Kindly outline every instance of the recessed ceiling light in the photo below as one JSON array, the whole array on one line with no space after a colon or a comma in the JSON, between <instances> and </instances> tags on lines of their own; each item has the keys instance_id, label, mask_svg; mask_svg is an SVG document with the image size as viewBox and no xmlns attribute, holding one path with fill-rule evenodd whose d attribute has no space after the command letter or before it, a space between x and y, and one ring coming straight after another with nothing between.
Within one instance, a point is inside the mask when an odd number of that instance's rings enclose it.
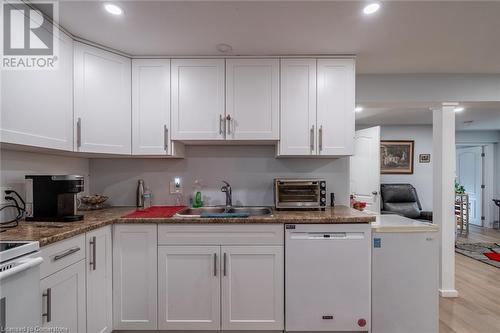
<instances>
[{"instance_id":1,"label":"recessed ceiling light","mask_svg":"<svg viewBox=\"0 0 500 333\"><path fill-rule=\"evenodd\" d=\"M107 12L113 15L121 15L123 14L123 10L118 6L114 4L109 3L105 3L107 4L104 4L104 7Z\"/></svg>"},{"instance_id":2,"label":"recessed ceiling light","mask_svg":"<svg viewBox=\"0 0 500 333\"><path fill-rule=\"evenodd\" d=\"M222 53L228 53L232 51L232 46L228 44L222 43L218 44L217 43L216 48L217 50Z\"/></svg>"},{"instance_id":3,"label":"recessed ceiling light","mask_svg":"<svg viewBox=\"0 0 500 333\"><path fill-rule=\"evenodd\" d=\"M355 112L362 112L363 111L363 107L361 106L356 106L355 108Z\"/></svg>"},{"instance_id":4,"label":"recessed ceiling light","mask_svg":"<svg viewBox=\"0 0 500 333\"><path fill-rule=\"evenodd\" d=\"M363 13L367 15L369 15L373 14L379 10L380 9L380 5L378 2L374 2L367 5L363 8Z\"/></svg>"},{"instance_id":5,"label":"recessed ceiling light","mask_svg":"<svg viewBox=\"0 0 500 333\"><path fill-rule=\"evenodd\" d=\"M456 107L454 109L455 112L461 112L465 110L465 108L460 106Z\"/></svg>"}]
</instances>

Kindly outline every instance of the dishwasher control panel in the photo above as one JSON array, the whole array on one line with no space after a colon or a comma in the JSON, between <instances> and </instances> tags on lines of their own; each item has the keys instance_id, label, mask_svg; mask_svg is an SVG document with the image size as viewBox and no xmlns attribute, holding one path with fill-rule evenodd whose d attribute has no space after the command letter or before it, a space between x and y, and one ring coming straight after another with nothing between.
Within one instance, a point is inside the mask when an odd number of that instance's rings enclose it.
<instances>
[{"instance_id":1,"label":"dishwasher control panel","mask_svg":"<svg viewBox=\"0 0 500 333\"><path fill-rule=\"evenodd\" d=\"M365 233L361 232L291 232L290 237L292 239L301 240L299 239L308 240L354 240L358 239L361 240L365 238Z\"/></svg>"}]
</instances>

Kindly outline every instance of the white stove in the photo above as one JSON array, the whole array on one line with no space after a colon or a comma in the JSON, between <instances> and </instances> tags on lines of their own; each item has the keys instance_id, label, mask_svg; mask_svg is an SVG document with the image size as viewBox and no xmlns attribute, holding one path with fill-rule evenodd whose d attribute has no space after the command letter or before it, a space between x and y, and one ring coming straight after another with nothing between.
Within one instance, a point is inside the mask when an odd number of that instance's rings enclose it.
<instances>
[{"instance_id":1,"label":"white stove","mask_svg":"<svg viewBox=\"0 0 500 333\"><path fill-rule=\"evenodd\" d=\"M0 264L6 262L10 260L24 256L37 252L39 249L39 243L35 241L0 241Z\"/></svg>"},{"instance_id":2,"label":"white stove","mask_svg":"<svg viewBox=\"0 0 500 333\"><path fill-rule=\"evenodd\" d=\"M0 289L0 331L31 331L40 325L41 303L39 300L40 270L39 266L43 262L42 258L38 256L39 242L13 241L0 241L0 283L2 287Z\"/></svg>"}]
</instances>

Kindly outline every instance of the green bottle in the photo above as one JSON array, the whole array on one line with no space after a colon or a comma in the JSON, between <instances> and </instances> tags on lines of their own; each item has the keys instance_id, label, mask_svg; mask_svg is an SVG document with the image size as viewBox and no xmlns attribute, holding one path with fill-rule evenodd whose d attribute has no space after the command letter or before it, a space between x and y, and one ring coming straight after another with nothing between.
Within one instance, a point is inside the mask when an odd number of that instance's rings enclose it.
<instances>
[{"instance_id":1,"label":"green bottle","mask_svg":"<svg viewBox=\"0 0 500 333\"><path fill-rule=\"evenodd\" d=\"M201 192L199 191L197 191L195 195L195 197L193 203L193 208L198 208L202 207L202 199Z\"/></svg>"}]
</instances>

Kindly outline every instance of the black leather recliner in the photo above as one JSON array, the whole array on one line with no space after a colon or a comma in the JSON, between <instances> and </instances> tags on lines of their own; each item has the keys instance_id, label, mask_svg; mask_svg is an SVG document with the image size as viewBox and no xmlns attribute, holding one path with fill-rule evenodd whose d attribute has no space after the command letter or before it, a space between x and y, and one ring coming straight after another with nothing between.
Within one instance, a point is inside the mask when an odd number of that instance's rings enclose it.
<instances>
[{"instance_id":1,"label":"black leather recliner","mask_svg":"<svg viewBox=\"0 0 500 333\"><path fill-rule=\"evenodd\" d=\"M415 188L410 184L381 184L381 214L396 214L404 216L408 218L419 220L426 222L432 222L432 212L427 211L423 211Z\"/></svg>"}]
</instances>

